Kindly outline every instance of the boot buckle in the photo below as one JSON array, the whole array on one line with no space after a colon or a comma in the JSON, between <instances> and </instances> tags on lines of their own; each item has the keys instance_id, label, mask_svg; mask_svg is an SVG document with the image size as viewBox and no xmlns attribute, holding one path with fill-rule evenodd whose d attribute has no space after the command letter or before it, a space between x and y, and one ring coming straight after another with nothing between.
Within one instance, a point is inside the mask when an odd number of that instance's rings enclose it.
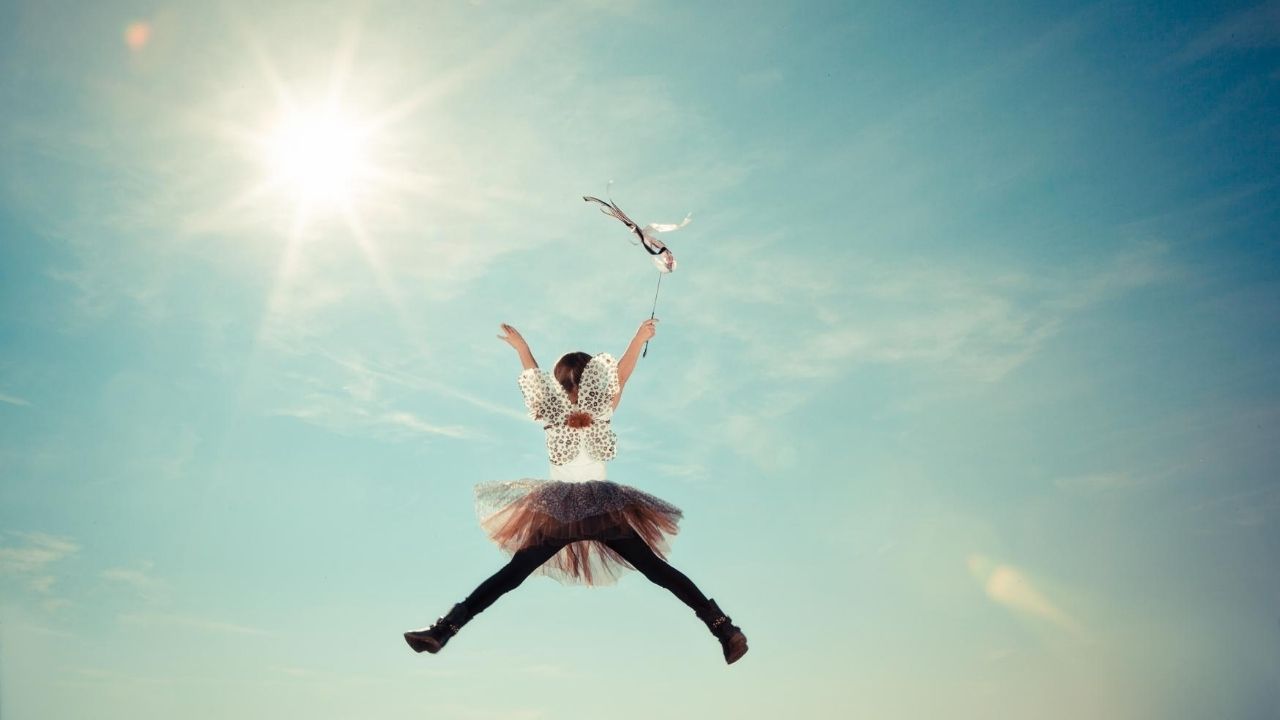
<instances>
[{"instance_id":1,"label":"boot buckle","mask_svg":"<svg viewBox=\"0 0 1280 720\"><path fill-rule=\"evenodd\" d=\"M451 635L455 635L460 631L460 627L452 623L446 621L444 617L441 617L433 624L432 629L439 628L443 628L449 631Z\"/></svg>"}]
</instances>

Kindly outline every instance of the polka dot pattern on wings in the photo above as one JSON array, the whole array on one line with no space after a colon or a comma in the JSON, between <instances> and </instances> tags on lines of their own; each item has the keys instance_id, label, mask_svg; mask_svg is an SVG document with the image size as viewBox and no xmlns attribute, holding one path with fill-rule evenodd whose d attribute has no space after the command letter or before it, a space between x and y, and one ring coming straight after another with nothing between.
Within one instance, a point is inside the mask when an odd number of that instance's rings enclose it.
<instances>
[{"instance_id":1,"label":"polka dot pattern on wings","mask_svg":"<svg viewBox=\"0 0 1280 720\"><path fill-rule=\"evenodd\" d=\"M579 450L584 448L591 459L604 462L612 459L616 456L617 438L610 425L613 398L620 389L616 361L609 353L600 353L592 358L584 369L578 391L578 403L572 403L559 383L548 373L536 368L526 369L517 379L531 417L544 425L549 460L553 465L564 465L577 457ZM582 413L590 415L591 421L583 427L571 427L568 423L569 415Z\"/></svg>"}]
</instances>

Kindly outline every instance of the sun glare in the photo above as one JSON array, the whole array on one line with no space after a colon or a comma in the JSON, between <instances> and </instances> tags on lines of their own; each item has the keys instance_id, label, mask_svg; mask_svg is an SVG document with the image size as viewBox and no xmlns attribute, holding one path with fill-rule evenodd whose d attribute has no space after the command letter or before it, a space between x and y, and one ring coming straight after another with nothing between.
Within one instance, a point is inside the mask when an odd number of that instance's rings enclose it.
<instances>
[{"instance_id":1,"label":"sun glare","mask_svg":"<svg viewBox=\"0 0 1280 720\"><path fill-rule=\"evenodd\" d=\"M257 61L263 84L273 92L272 105L257 111L241 107L242 116L216 123L223 136L235 144L241 157L257 171L258 178L219 212L269 223L284 241L276 275L259 330L259 338L275 317L285 311L281 305L291 285L300 281L300 269L306 266L311 241L338 239L343 228L365 259L375 281L407 329L411 325L379 243L378 227L370 228L370 213L376 222L379 212L395 207L398 196L425 194L430 188L429 179L401 164L409 157L402 149L407 137L394 131L394 125L404 120L430 96L424 92L413 93L410 100L380 108L360 107L344 99L344 90L351 81L359 28L348 27L333 59L327 90L317 94L316 78L297 80L311 91L302 97L279 73L274 62L248 29L249 53ZM262 121L251 126L242 125L244 114Z\"/></svg>"},{"instance_id":2,"label":"sun glare","mask_svg":"<svg viewBox=\"0 0 1280 720\"><path fill-rule=\"evenodd\" d=\"M267 144L267 161L275 183L294 193L303 201L345 202L349 200L366 168L365 137L356 124L334 112L295 113L283 118L269 136Z\"/></svg>"}]
</instances>

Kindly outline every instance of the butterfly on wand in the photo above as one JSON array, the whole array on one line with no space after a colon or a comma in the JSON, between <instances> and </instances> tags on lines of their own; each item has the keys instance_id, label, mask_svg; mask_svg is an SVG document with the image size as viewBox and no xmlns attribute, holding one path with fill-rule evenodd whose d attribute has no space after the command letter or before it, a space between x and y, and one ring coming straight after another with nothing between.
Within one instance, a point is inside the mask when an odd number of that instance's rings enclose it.
<instances>
[{"instance_id":1,"label":"butterfly on wand","mask_svg":"<svg viewBox=\"0 0 1280 720\"><path fill-rule=\"evenodd\" d=\"M685 227L691 220L691 215L687 215L683 221L677 224L652 223L641 227L614 203L611 198L607 201L591 196L583 196L584 201L597 203L600 207L601 212L622 222L636 236L632 243L641 245L649 254L654 264L659 271L658 284L655 293L651 317L656 313L657 296L660 289L662 275L673 272L676 268L676 261L672 252L657 236L658 233L671 232ZM642 357L647 355L647 341Z\"/></svg>"}]
</instances>

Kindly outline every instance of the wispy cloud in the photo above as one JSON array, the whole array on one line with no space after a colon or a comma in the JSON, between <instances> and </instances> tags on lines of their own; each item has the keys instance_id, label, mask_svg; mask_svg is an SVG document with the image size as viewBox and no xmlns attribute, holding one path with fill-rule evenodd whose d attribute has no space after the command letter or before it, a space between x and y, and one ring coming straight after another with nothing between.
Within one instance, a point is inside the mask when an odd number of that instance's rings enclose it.
<instances>
[{"instance_id":1,"label":"wispy cloud","mask_svg":"<svg viewBox=\"0 0 1280 720\"><path fill-rule=\"evenodd\" d=\"M473 440L486 436L482 431L461 424L436 422L408 404L422 401L421 395L444 395L498 414L522 417L512 409L498 407L438 382L369 360L364 356L347 356L324 350L299 354L295 362L304 366L301 370L277 370L278 378L272 391L278 395L283 391L284 398L271 402L275 407L267 411L274 415L294 418L340 434L371 437L390 442L426 437Z\"/></svg>"},{"instance_id":2,"label":"wispy cloud","mask_svg":"<svg viewBox=\"0 0 1280 720\"><path fill-rule=\"evenodd\" d=\"M1228 15L1211 27L1198 34L1187 43L1178 57L1184 63L1195 62L1219 52L1234 49L1265 48L1280 45L1280 2L1273 1L1236 11Z\"/></svg>"},{"instance_id":3,"label":"wispy cloud","mask_svg":"<svg viewBox=\"0 0 1280 720\"><path fill-rule=\"evenodd\" d=\"M1223 495L1195 503L1189 509L1189 513L1201 522L1202 531L1213 532L1231 528L1253 528L1277 521L1280 517L1280 483L1271 483L1265 485Z\"/></svg>"},{"instance_id":4,"label":"wispy cloud","mask_svg":"<svg viewBox=\"0 0 1280 720\"><path fill-rule=\"evenodd\" d=\"M577 676L577 673L562 665L543 663L537 663L520 668L519 671L523 674L539 678L558 679L563 679Z\"/></svg>"},{"instance_id":5,"label":"wispy cloud","mask_svg":"<svg viewBox=\"0 0 1280 720\"><path fill-rule=\"evenodd\" d=\"M463 428L456 426L443 426L430 423L412 413L404 411L394 411L381 416L380 421L395 426L403 427L417 433L429 435L441 435L456 438L465 438L471 436Z\"/></svg>"},{"instance_id":6,"label":"wispy cloud","mask_svg":"<svg viewBox=\"0 0 1280 720\"><path fill-rule=\"evenodd\" d=\"M352 373L352 381L344 387L351 396L364 402L375 402L378 396L377 389L380 383L387 383L403 389L443 395L456 399L488 412L524 422L528 419L526 414L508 405L500 405L482 399L439 381L430 379L419 374L393 368L377 362L359 358L340 357L326 351L325 357Z\"/></svg>"},{"instance_id":7,"label":"wispy cloud","mask_svg":"<svg viewBox=\"0 0 1280 720\"><path fill-rule=\"evenodd\" d=\"M660 474L669 477L673 477L688 481L698 481L706 478L708 474L707 468L704 465L696 463L686 463L682 464L672 463L659 463L654 465L654 469Z\"/></svg>"},{"instance_id":8,"label":"wispy cloud","mask_svg":"<svg viewBox=\"0 0 1280 720\"><path fill-rule=\"evenodd\" d=\"M443 437L457 439L473 439L480 436L477 431L458 425L444 425L433 423L413 412L395 407L391 401L375 397L367 386L348 385L345 392L311 391L294 404L274 411L276 415L295 418L341 434L370 436L389 441L396 441L425 436Z\"/></svg>"},{"instance_id":9,"label":"wispy cloud","mask_svg":"<svg viewBox=\"0 0 1280 720\"><path fill-rule=\"evenodd\" d=\"M779 421L807 399L808 395L800 393L787 393L764 400L752 407L750 412L729 413L718 427L721 440L736 453L745 457L766 473L776 474L791 466L799 456L798 440L792 433L781 431Z\"/></svg>"},{"instance_id":10,"label":"wispy cloud","mask_svg":"<svg viewBox=\"0 0 1280 720\"><path fill-rule=\"evenodd\" d=\"M106 568L99 573L102 579L113 586L125 589L131 597L128 604L131 609L116 616L119 623L140 628L176 628L210 633L260 636L270 634L261 629L226 620L183 611L177 608L170 583L154 573L154 562L144 561L131 566L119 566Z\"/></svg>"},{"instance_id":11,"label":"wispy cloud","mask_svg":"<svg viewBox=\"0 0 1280 720\"><path fill-rule=\"evenodd\" d=\"M1084 496L1095 496L1136 487L1142 483L1139 479L1127 473L1119 472L1102 472L1089 474L1058 478L1054 480L1054 486L1066 493Z\"/></svg>"},{"instance_id":12,"label":"wispy cloud","mask_svg":"<svg viewBox=\"0 0 1280 720\"><path fill-rule=\"evenodd\" d=\"M128 613L120 615L118 619L121 623L144 628L180 628L212 633L240 635L265 636L271 634L264 630L228 621L191 615L171 613L146 612L148 613Z\"/></svg>"},{"instance_id":13,"label":"wispy cloud","mask_svg":"<svg viewBox=\"0 0 1280 720\"><path fill-rule=\"evenodd\" d=\"M174 483L183 479L196 455L201 441L197 433L190 425L184 423L167 429L163 436L162 450L156 452L145 461L148 465L146 472L154 472L159 477Z\"/></svg>"},{"instance_id":14,"label":"wispy cloud","mask_svg":"<svg viewBox=\"0 0 1280 720\"><path fill-rule=\"evenodd\" d=\"M769 251L757 252L760 258L740 258L730 274L714 273L691 318L704 332L739 338L765 373L779 379L820 380L843 376L862 364L932 368L966 381L996 382L1031 358L1072 316L1127 292L1175 276L1161 245L1140 244L1099 266L1038 276L1015 268L995 269L953 264L949 267L906 262L886 263L854 259L775 262ZM767 315L754 316L761 302L768 302Z\"/></svg>"},{"instance_id":15,"label":"wispy cloud","mask_svg":"<svg viewBox=\"0 0 1280 720\"><path fill-rule=\"evenodd\" d=\"M101 573L102 578L110 582L132 589L146 604L162 604L168 601L170 595L168 583L153 576L151 572L153 565L150 561L137 567L129 568L108 568Z\"/></svg>"},{"instance_id":16,"label":"wispy cloud","mask_svg":"<svg viewBox=\"0 0 1280 720\"><path fill-rule=\"evenodd\" d=\"M35 532L21 532L11 531L7 534L17 540L16 544L0 548L0 575L12 577L40 598L40 604L47 610L52 611L71 604L69 600L55 594L55 586L58 580L57 565L80 552L80 546L70 538Z\"/></svg>"},{"instance_id":17,"label":"wispy cloud","mask_svg":"<svg viewBox=\"0 0 1280 720\"><path fill-rule=\"evenodd\" d=\"M1104 259L1083 261L1076 267L1045 269L935 258L927 264L913 259L875 259L837 250L805 256L787 252L785 239L753 239L720 249L721 262L701 268L695 279L681 289L678 330L693 339L688 356L680 358L681 372L666 377L657 392L667 423L681 423L678 408L714 404L721 420L696 431L766 470L777 471L796 461L804 427L786 421L819 394L829 392L868 370L886 370L912 380L919 396L999 382L1036 357L1071 321L1135 290L1175 280L1180 274L1161 243L1136 242ZM669 460L687 465L700 463L697 449ZM900 406L909 408L919 397L903 397Z\"/></svg>"},{"instance_id":18,"label":"wispy cloud","mask_svg":"<svg viewBox=\"0 0 1280 720\"><path fill-rule=\"evenodd\" d=\"M18 539L18 546L0 547L0 572L15 574L35 574L43 572L46 568L79 552L80 546L70 538L35 532L23 532L9 531L9 535Z\"/></svg>"},{"instance_id":19,"label":"wispy cloud","mask_svg":"<svg viewBox=\"0 0 1280 720\"><path fill-rule=\"evenodd\" d=\"M771 90L783 82L785 75L780 68L773 67L744 73L738 76L738 84L745 89L758 91L763 90Z\"/></svg>"},{"instance_id":20,"label":"wispy cloud","mask_svg":"<svg viewBox=\"0 0 1280 720\"><path fill-rule=\"evenodd\" d=\"M2 393L0 393L0 402L17 406L30 406L31 402L25 399L18 397Z\"/></svg>"},{"instance_id":21,"label":"wispy cloud","mask_svg":"<svg viewBox=\"0 0 1280 720\"><path fill-rule=\"evenodd\" d=\"M47 594L51 592L53 586L56 581L56 577L51 575L43 575L29 578L28 583L28 587L35 591L43 594Z\"/></svg>"},{"instance_id":22,"label":"wispy cloud","mask_svg":"<svg viewBox=\"0 0 1280 720\"><path fill-rule=\"evenodd\" d=\"M385 675L359 674L292 665L277 665L266 668L273 674L287 678L292 682L321 686L332 687L336 685L359 686L365 686L386 683L390 681ZM437 671L429 671L425 674L436 677L456 676L457 672Z\"/></svg>"},{"instance_id":23,"label":"wispy cloud","mask_svg":"<svg viewBox=\"0 0 1280 720\"><path fill-rule=\"evenodd\" d=\"M500 708L484 707L473 704L466 705L452 704L439 704L436 710L443 716L456 717L465 720L539 720L548 714L544 711L528 708Z\"/></svg>"},{"instance_id":24,"label":"wispy cloud","mask_svg":"<svg viewBox=\"0 0 1280 720\"><path fill-rule=\"evenodd\" d=\"M20 626L23 632L39 635L48 638L71 639L78 637L76 633L63 629L56 629L37 624L32 624L28 622L24 622Z\"/></svg>"},{"instance_id":25,"label":"wispy cloud","mask_svg":"<svg viewBox=\"0 0 1280 720\"><path fill-rule=\"evenodd\" d=\"M92 686L104 684L109 684L116 687L125 686L145 686L151 689L169 684L174 680L165 677L123 672L119 669L110 669L91 667L78 667L70 669L70 676L62 679L59 684L71 686Z\"/></svg>"},{"instance_id":26,"label":"wispy cloud","mask_svg":"<svg viewBox=\"0 0 1280 720\"><path fill-rule=\"evenodd\" d=\"M276 415L295 418L343 434L368 435L387 440L401 440L424 435L465 439L473 436L468 430L460 426L443 426L433 424L408 411L374 411L351 403L338 396L317 394L312 394L297 405L275 411Z\"/></svg>"}]
</instances>

